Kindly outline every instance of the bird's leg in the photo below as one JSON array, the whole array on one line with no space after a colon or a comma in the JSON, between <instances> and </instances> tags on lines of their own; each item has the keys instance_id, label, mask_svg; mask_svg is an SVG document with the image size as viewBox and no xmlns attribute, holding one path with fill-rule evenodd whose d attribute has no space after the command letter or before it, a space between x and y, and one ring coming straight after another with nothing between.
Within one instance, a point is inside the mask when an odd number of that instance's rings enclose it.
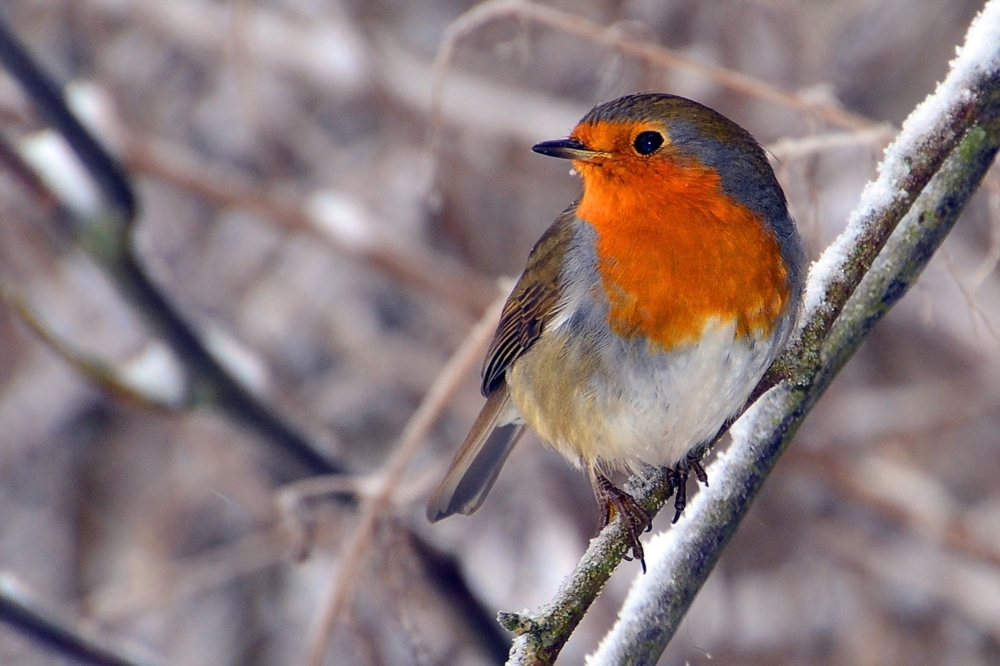
<instances>
[{"instance_id":1,"label":"bird's leg","mask_svg":"<svg viewBox=\"0 0 1000 666\"><path fill-rule=\"evenodd\" d=\"M640 506L632 496L617 487L604 475L600 471L592 470L591 475L594 492L601 511L601 529L607 526L616 514L620 516L626 533L626 539L631 550L632 558L639 560L644 574L646 570L643 548L638 535L651 528L651 522L649 514Z\"/></svg>"},{"instance_id":2,"label":"bird's leg","mask_svg":"<svg viewBox=\"0 0 1000 666\"><path fill-rule=\"evenodd\" d=\"M672 469L667 469L676 490L676 494L674 503L675 513L672 523L676 523L686 507L687 499L686 487L689 473L693 471L697 480L708 487L708 479L707 474L701 462L701 458L704 453L704 450L693 450L687 454L685 458L678 462Z\"/></svg>"},{"instance_id":3,"label":"bird's leg","mask_svg":"<svg viewBox=\"0 0 1000 666\"><path fill-rule=\"evenodd\" d=\"M707 487L708 485L708 476L701 462L704 452L703 450L692 450L687 454L686 459L689 469L693 471L698 481Z\"/></svg>"},{"instance_id":4,"label":"bird's leg","mask_svg":"<svg viewBox=\"0 0 1000 666\"><path fill-rule=\"evenodd\" d=\"M687 495L686 488L689 472L685 460L676 464L672 470L674 475L674 480L676 489L674 506L675 510L675 515L671 523L676 523L682 514L686 506L687 500Z\"/></svg>"}]
</instances>

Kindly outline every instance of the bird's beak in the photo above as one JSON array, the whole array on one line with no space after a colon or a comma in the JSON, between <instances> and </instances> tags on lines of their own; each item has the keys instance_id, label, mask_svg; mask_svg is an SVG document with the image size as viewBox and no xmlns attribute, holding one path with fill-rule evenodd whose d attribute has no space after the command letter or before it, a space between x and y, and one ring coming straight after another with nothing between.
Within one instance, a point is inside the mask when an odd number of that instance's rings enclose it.
<instances>
[{"instance_id":1,"label":"bird's beak","mask_svg":"<svg viewBox=\"0 0 1000 666\"><path fill-rule=\"evenodd\" d=\"M596 156L604 155L605 153L588 149L584 144L574 139L568 138L541 142L532 147L532 151L545 155L563 159L589 161Z\"/></svg>"}]
</instances>

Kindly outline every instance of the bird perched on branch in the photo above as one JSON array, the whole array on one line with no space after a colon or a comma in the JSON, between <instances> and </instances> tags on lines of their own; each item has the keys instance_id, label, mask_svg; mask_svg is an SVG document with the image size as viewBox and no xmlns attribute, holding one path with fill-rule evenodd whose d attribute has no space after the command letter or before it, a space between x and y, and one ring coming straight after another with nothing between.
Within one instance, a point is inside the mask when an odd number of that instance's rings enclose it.
<instances>
[{"instance_id":1,"label":"bird perched on branch","mask_svg":"<svg viewBox=\"0 0 1000 666\"><path fill-rule=\"evenodd\" d=\"M602 526L620 515L634 558L644 558L639 534L650 525L649 514L608 478L614 470L641 471L644 465L667 468L675 483L677 517L683 509L689 472L706 482L700 454L744 404L786 342L793 327L802 291L804 252L782 190L762 148L746 130L710 108L676 95L632 94L593 108L567 138L535 144L534 152L571 161L583 184L583 195L557 218L531 251L525 269L505 305L483 368L482 391L488 400L427 507L431 522L456 513L471 514L481 505L520 434L530 425L544 442L587 471L601 509Z\"/></svg>"}]
</instances>

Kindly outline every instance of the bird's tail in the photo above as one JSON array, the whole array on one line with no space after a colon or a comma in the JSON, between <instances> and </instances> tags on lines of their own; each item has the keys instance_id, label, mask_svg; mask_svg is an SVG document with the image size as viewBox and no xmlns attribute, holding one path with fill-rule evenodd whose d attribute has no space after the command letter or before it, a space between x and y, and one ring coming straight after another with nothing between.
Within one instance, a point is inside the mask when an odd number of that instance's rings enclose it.
<instances>
[{"instance_id":1,"label":"bird's tail","mask_svg":"<svg viewBox=\"0 0 1000 666\"><path fill-rule=\"evenodd\" d=\"M432 495L428 504L427 516L432 523L456 513L469 515L478 509L494 484L503 465L526 425L518 419L511 402L509 390L503 385L492 392L455 457L445 476Z\"/></svg>"}]
</instances>

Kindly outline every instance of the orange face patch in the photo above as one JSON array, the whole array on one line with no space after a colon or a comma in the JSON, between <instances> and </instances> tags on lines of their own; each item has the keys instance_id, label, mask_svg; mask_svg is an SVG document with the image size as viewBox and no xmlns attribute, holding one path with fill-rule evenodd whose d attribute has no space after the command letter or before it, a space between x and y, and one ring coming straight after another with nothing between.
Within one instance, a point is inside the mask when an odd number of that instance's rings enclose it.
<instances>
[{"instance_id":1,"label":"orange face patch","mask_svg":"<svg viewBox=\"0 0 1000 666\"><path fill-rule=\"evenodd\" d=\"M611 307L609 323L616 334L628 338L643 336L667 350L697 340L710 318L723 323L735 322L738 336L769 334L789 297L787 275L776 238L759 217L724 191L718 172L672 150L665 129L666 144L656 155L640 156L631 148L635 135L650 128L647 124L600 123L579 126L572 135L590 149L605 153L590 160L573 162L584 183L584 192L576 214L598 230L598 266Z\"/></svg>"}]
</instances>

